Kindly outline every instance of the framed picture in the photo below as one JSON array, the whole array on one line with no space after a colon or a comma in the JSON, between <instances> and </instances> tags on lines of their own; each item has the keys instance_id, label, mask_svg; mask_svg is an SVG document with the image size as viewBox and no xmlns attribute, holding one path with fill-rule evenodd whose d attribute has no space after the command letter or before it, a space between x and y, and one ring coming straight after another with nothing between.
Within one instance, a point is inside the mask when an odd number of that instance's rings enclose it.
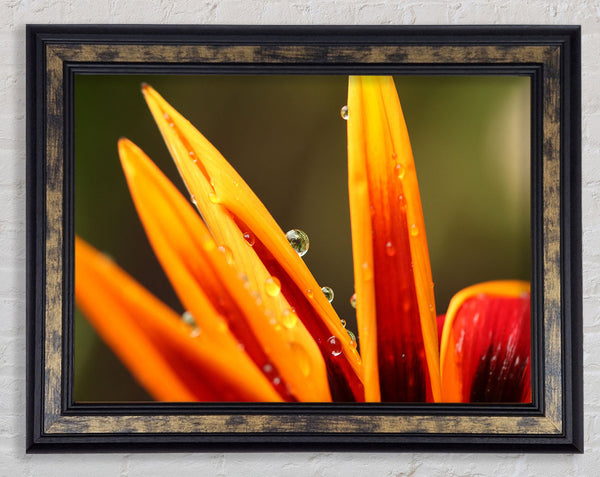
<instances>
[{"instance_id":1,"label":"framed picture","mask_svg":"<svg viewBox=\"0 0 600 477\"><path fill-rule=\"evenodd\" d=\"M571 26L347 27L65 26L27 26L28 202L27 452L99 450L406 450L582 452L581 202L580 197L580 28Z\"/></svg>"}]
</instances>

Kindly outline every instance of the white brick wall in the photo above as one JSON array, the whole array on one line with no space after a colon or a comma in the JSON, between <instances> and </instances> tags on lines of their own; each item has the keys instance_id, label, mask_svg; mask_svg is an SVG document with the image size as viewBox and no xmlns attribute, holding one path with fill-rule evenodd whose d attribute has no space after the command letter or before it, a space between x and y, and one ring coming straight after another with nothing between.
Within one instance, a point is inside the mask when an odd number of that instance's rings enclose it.
<instances>
[{"instance_id":1,"label":"white brick wall","mask_svg":"<svg viewBox=\"0 0 600 477\"><path fill-rule=\"evenodd\" d=\"M597 475L600 461L600 347L595 345L600 341L600 114L600 2L596 0L478 0L410 0L402 2L391 0L231 0L141 1L95 0L91 2L72 0L2 0L0 11L0 306L0 476L98 476L117 475L124 477L156 475L255 476L349 476L362 475L385 476L461 476L542 475L546 476ZM133 23L252 24L583 24L583 227L585 367L585 455L525 455L321 453L205 454L28 455L24 454L25 348L25 124L25 23Z\"/></svg>"}]
</instances>

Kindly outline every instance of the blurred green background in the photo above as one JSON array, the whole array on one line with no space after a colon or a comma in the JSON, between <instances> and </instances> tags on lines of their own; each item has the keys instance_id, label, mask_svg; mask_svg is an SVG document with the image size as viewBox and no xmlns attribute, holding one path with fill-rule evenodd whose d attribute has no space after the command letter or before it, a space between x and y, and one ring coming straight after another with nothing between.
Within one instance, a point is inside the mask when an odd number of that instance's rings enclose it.
<instances>
[{"instance_id":1,"label":"blurred green background","mask_svg":"<svg viewBox=\"0 0 600 477\"><path fill-rule=\"evenodd\" d=\"M77 234L110 256L142 284L179 312L184 312L149 246L130 197L117 155L117 139L127 137L143 149L185 194L185 189L140 92L140 84L147 81L198 128L228 159L261 199L283 229L301 228L310 236L310 249L304 259L319 283L334 288L336 312L356 331L355 314L348 301L353 292L353 278L347 183L346 126L339 109L347 102L347 76L128 76L78 75L75 81L75 225ZM452 295L463 287L485 280L509 278L529 280L530 268L529 173L530 159L530 86L528 77L496 77L402 76L395 79L411 138L421 192L435 287L437 312L443 314ZM132 401L149 399L78 311L75 323L75 400L80 401Z\"/></svg>"}]
</instances>

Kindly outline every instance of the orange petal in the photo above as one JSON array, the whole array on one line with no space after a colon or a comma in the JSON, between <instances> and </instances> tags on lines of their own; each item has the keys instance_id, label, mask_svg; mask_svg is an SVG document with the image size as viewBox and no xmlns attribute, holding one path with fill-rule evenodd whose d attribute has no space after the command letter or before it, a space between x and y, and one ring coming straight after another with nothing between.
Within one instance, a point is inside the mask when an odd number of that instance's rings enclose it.
<instances>
[{"instance_id":1,"label":"orange petal","mask_svg":"<svg viewBox=\"0 0 600 477\"><path fill-rule=\"evenodd\" d=\"M306 266L289 244L284 234L264 206L240 176L212 145L182 116L175 110L151 87L144 86L143 90L147 102L182 176L217 244L227 246L232 252L234 267L240 272L246 273L251 287L263 301L269 302L277 321L285 320L284 314L293 308L303 324L297 327L303 334L298 340L308 350L308 340L317 344L327 369L331 391L335 400L363 400L360 357L335 312ZM274 298L265 292L264 282L273 275L281 282L281 293ZM311 350L311 361L317 362Z\"/></svg>"},{"instance_id":2,"label":"orange petal","mask_svg":"<svg viewBox=\"0 0 600 477\"><path fill-rule=\"evenodd\" d=\"M281 399L260 371L242 350L237 347L237 340L225 329L216 334L207 329L195 330L178 315L134 280L111 260L76 236L75 254L76 302L100 335L136 378L158 401L280 401Z\"/></svg>"},{"instance_id":3,"label":"orange petal","mask_svg":"<svg viewBox=\"0 0 600 477\"><path fill-rule=\"evenodd\" d=\"M443 329L441 349L443 400L447 402L531 402L530 351L531 353L529 283L518 281L496 281L483 283L466 288L453 297L450 303Z\"/></svg>"},{"instance_id":4,"label":"orange petal","mask_svg":"<svg viewBox=\"0 0 600 477\"><path fill-rule=\"evenodd\" d=\"M203 327L207 309L214 308L220 316L210 318L210 327L216 329L229 327L249 355L270 379L274 387L286 400L323 401L330 400L324 363L316 345L286 303L277 300L279 294L275 283L266 283L269 275L259 261L260 271L252 267L257 265L248 260L248 255L256 255L239 233L237 247L229 244L230 249L218 249L208 230L194 209L140 149L128 140L120 140L119 152L135 205L154 250L183 304ZM252 289L251 277L263 276L259 289ZM229 215L218 210L223 221L230 221Z\"/></svg>"},{"instance_id":5,"label":"orange petal","mask_svg":"<svg viewBox=\"0 0 600 477\"><path fill-rule=\"evenodd\" d=\"M348 146L350 203L358 325L365 370L366 397L368 401L424 401L429 395L437 402L441 396L436 318L430 264L416 173L408 134L392 77L350 77L348 99Z\"/></svg>"}]
</instances>

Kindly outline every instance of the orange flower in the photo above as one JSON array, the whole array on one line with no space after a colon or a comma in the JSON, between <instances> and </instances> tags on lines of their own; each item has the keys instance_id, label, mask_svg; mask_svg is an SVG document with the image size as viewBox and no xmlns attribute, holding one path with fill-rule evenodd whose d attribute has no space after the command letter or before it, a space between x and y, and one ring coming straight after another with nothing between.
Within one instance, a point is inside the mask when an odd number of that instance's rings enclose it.
<instances>
[{"instance_id":1,"label":"orange flower","mask_svg":"<svg viewBox=\"0 0 600 477\"><path fill-rule=\"evenodd\" d=\"M396 402L501 400L530 401L529 354L529 284L520 282L490 282L463 290L451 302L442 332L441 361L430 264L414 162L397 94L391 78L350 77L348 101L348 146L350 202L360 354L325 295L278 225L245 182L210 143L151 87L145 85L142 92L200 215L141 150L127 139L119 140L119 153L130 191L152 247L186 311L185 321L118 267L78 237L76 243L76 302L97 330L134 375L156 399L174 401L389 401Z\"/></svg>"}]
</instances>

